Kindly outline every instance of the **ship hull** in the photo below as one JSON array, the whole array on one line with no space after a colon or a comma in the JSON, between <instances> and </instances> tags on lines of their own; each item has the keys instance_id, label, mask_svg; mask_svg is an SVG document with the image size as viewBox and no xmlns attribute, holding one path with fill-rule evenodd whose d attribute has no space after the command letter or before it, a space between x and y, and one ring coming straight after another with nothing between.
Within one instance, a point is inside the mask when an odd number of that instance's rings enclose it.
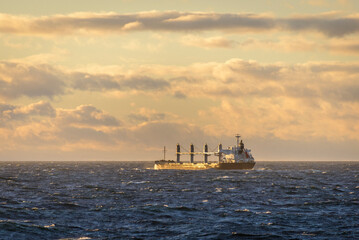
<instances>
[{"instance_id":1,"label":"ship hull","mask_svg":"<svg viewBox=\"0 0 359 240\"><path fill-rule=\"evenodd\" d=\"M229 170L244 169L253 169L255 162L250 162L246 163L245 162L241 163L219 163L217 169L225 170Z\"/></svg>"},{"instance_id":2,"label":"ship hull","mask_svg":"<svg viewBox=\"0 0 359 240\"><path fill-rule=\"evenodd\" d=\"M227 170L246 170L253 169L255 162L243 163L245 162L237 163L172 163L174 162L167 163L164 162L160 163L155 163L154 169L160 170L163 169L185 170L206 170L210 169Z\"/></svg>"}]
</instances>

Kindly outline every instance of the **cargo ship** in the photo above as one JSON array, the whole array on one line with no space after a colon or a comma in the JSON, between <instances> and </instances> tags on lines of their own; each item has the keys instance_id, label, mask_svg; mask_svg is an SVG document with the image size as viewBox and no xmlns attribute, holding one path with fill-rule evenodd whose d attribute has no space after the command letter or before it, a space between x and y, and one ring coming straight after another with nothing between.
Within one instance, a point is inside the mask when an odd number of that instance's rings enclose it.
<instances>
[{"instance_id":1,"label":"cargo ship","mask_svg":"<svg viewBox=\"0 0 359 240\"><path fill-rule=\"evenodd\" d=\"M163 169L191 170L205 170L209 169L228 170L249 169L253 169L255 162L250 149L244 148L244 144L242 140L240 140L240 135L238 134L236 135L237 143L235 146L230 146L226 149L223 149L221 144L218 145L218 150L210 152L208 150L208 144L205 144L202 152L195 152L194 149L195 149L193 144L190 145L190 151L186 152L181 152L181 148L180 144L177 144L176 161L172 160L166 160L166 149L164 146L164 158L161 160L155 161L154 169L160 170ZM181 155L190 155L190 162L181 162ZM203 155L203 162L194 162L194 155ZM209 162L208 157L212 155L218 157L218 160L215 162Z\"/></svg>"}]
</instances>

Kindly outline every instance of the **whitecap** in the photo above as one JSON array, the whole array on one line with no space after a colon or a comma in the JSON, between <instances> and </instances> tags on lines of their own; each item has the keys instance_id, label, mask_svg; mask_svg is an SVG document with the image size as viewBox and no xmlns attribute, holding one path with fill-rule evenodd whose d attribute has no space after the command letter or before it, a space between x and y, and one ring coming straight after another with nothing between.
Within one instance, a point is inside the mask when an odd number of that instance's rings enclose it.
<instances>
[{"instance_id":1,"label":"whitecap","mask_svg":"<svg viewBox=\"0 0 359 240\"><path fill-rule=\"evenodd\" d=\"M234 211L239 212L250 212L250 210L249 210L245 208L246 209L237 209Z\"/></svg>"},{"instance_id":2,"label":"whitecap","mask_svg":"<svg viewBox=\"0 0 359 240\"><path fill-rule=\"evenodd\" d=\"M149 183L149 181L129 181L128 184L140 184Z\"/></svg>"},{"instance_id":3,"label":"whitecap","mask_svg":"<svg viewBox=\"0 0 359 240\"><path fill-rule=\"evenodd\" d=\"M62 238L58 240L87 240L91 239L91 238L84 236L85 237L71 238Z\"/></svg>"},{"instance_id":4,"label":"whitecap","mask_svg":"<svg viewBox=\"0 0 359 240\"><path fill-rule=\"evenodd\" d=\"M55 227L55 224L50 224L52 225L45 225L44 228L48 228Z\"/></svg>"},{"instance_id":5,"label":"whitecap","mask_svg":"<svg viewBox=\"0 0 359 240\"><path fill-rule=\"evenodd\" d=\"M216 191L214 192L222 192L222 188L216 188Z\"/></svg>"},{"instance_id":6,"label":"whitecap","mask_svg":"<svg viewBox=\"0 0 359 240\"><path fill-rule=\"evenodd\" d=\"M214 179L216 180L224 180L234 178L231 176L220 176L216 178Z\"/></svg>"},{"instance_id":7,"label":"whitecap","mask_svg":"<svg viewBox=\"0 0 359 240\"><path fill-rule=\"evenodd\" d=\"M271 212L269 211L265 211L267 212L256 212L256 214L271 214Z\"/></svg>"}]
</instances>

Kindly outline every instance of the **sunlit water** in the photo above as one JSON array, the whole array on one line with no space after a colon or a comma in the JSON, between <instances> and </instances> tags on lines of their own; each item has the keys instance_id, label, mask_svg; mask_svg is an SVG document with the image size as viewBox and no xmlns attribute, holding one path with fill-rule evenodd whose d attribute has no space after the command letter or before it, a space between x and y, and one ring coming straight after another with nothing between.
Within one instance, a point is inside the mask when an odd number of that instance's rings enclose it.
<instances>
[{"instance_id":1,"label":"sunlit water","mask_svg":"<svg viewBox=\"0 0 359 240\"><path fill-rule=\"evenodd\" d=\"M259 162L253 170L222 171L218 170L196 171L164 170L154 170L151 162L107 162L103 163L91 162L0 162L0 239L190 239L359 239L359 163L349 162Z\"/></svg>"}]
</instances>

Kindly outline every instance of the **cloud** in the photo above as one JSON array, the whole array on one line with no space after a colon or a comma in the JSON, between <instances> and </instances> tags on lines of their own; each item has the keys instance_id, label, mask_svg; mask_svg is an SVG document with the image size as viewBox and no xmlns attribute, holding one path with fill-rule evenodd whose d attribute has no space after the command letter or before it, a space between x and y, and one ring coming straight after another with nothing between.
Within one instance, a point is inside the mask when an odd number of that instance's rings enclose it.
<instances>
[{"instance_id":1,"label":"cloud","mask_svg":"<svg viewBox=\"0 0 359 240\"><path fill-rule=\"evenodd\" d=\"M239 59L231 59L225 62L198 63L187 66L174 66L148 65L138 66L133 70L129 69L116 75L110 75L105 72L91 73L54 70L66 79L67 87L63 92L73 92L72 87L77 90L96 91L100 93L107 93L113 91L123 91L131 94L156 92L156 100L166 101L169 96L174 101L181 101L181 105L191 104L193 100L205 100L209 104L194 111L199 114L193 122L203 122L200 128L208 135L218 136L228 134L231 129L245 127L244 134L253 137L272 137L283 139L325 138L332 142L336 139L347 139L358 140L359 132L357 125L359 113L359 63L333 62L311 62L299 64L272 63L267 64ZM149 108L140 108L128 113L127 123L91 105L82 105L72 109L55 109L47 102L38 102L25 106L18 106L4 103L0 105L2 131L15 128L14 132L7 132L3 135L16 134L21 139L32 139L39 138L45 141L60 141L71 136L71 129L76 128L81 136L88 132L93 138L90 142L94 144L97 134L104 142L112 140L111 146L125 142L135 142L137 138L136 129L148 129L144 126L168 126L161 123L181 124L185 121L192 122L192 120L174 114L176 110L169 113ZM66 141L71 149L77 144L86 145L86 139ZM7 73L5 80L13 79L12 75ZM61 136L54 140L48 136ZM225 127L218 130L218 125ZM329 132L328 129L337 129Z\"/></svg>"},{"instance_id":2,"label":"cloud","mask_svg":"<svg viewBox=\"0 0 359 240\"><path fill-rule=\"evenodd\" d=\"M28 122L40 122L44 119L47 119L54 123L69 126L86 127L90 126L95 127L101 126L106 127L117 127L122 125L121 121L115 117L91 105L81 105L73 109L65 109L59 108L55 110L49 102L43 101L21 106L8 104L4 103L0 103L0 121L10 124L20 125L25 124ZM37 120L36 116L43 117L38 119Z\"/></svg>"},{"instance_id":3,"label":"cloud","mask_svg":"<svg viewBox=\"0 0 359 240\"><path fill-rule=\"evenodd\" d=\"M24 65L17 63L2 63L1 67L4 71L0 72L1 83L0 96L6 99L10 98L14 99L22 96L33 97L39 97L43 96L51 98L58 95L71 94L74 90L107 93L114 91L130 94L151 94L155 93L159 96L169 95L179 99L187 100L193 97L204 97L212 99L225 98L237 98L241 96L264 97L270 97L282 95L289 95L296 98L321 98L330 101L357 101L358 90L359 63L329 62L311 62L300 64L292 64L276 63L264 64L254 61L247 61L234 58L222 63L211 62L207 63L198 63L187 66L143 65L124 71L119 65L117 74L108 74L105 67L104 72L90 73L58 69L49 65Z\"/></svg>"},{"instance_id":4,"label":"cloud","mask_svg":"<svg viewBox=\"0 0 359 240\"><path fill-rule=\"evenodd\" d=\"M183 92L179 91L175 91L174 93L174 97L180 99L185 99L187 97Z\"/></svg>"},{"instance_id":5,"label":"cloud","mask_svg":"<svg viewBox=\"0 0 359 240\"><path fill-rule=\"evenodd\" d=\"M113 146L118 141L113 133L122 128L122 121L115 117L91 105L81 105L73 109L53 108L49 102L40 101L36 103L21 106L8 104L0 104L0 130L3 134L0 138L2 145L0 149L12 149L15 145L16 149L32 147L39 150L43 148L46 149L69 150L79 148L86 146L93 149L109 145ZM99 146L92 145L95 143Z\"/></svg>"},{"instance_id":6,"label":"cloud","mask_svg":"<svg viewBox=\"0 0 359 240\"><path fill-rule=\"evenodd\" d=\"M329 51L334 52L338 52L343 54L352 55L358 55L359 53L359 44L358 42L354 40L349 40L341 41L335 40L337 41L332 41L326 46Z\"/></svg>"},{"instance_id":7,"label":"cloud","mask_svg":"<svg viewBox=\"0 0 359 240\"><path fill-rule=\"evenodd\" d=\"M161 148L166 145L173 154L176 143L180 143L184 150L193 142L199 151L206 142L214 149L220 141L226 145L234 143L233 133L238 131L250 142L245 142L247 146L255 149L255 157L262 159L278 157L287 159L294 156L285 155L285 151L281 151L281 147L289 147L296 150L296 155L301 152L293 146L303 146L306 152L314 152L312 158L321 157L317 149L324 149L323 143L333 146L338 142L339 146L345 146L349 151L353 151L358 140L358 103L347 103L336 105L320 99L317 106L304 103L301 98L294 98L285 95L271 98L253 98L249 96L222 100L220 104L202 110L201 115L200 125L192 124L178 117L173 117L171 113L159 112L154 109L142 108L135 110L129 118L131 122L124 122L98 108L88 105L79 106L73 109L52 108L48 102L39 102L23 106L6 104L0 104L0 120L9 115L6 120L7 126L0 129L0 155L13 156L21 160L40 159L41 154L46 154L41 159L47 160L57 158L63 160L76 156L78 160L100 159L133 160L145 159L152 160L157 153L160 157ZM350 159L356 155L348 154L341 156ZM211 119L212 125L203 119ZM275 153L270 152L274 147ZM351 144L349 148L345 143ZM21 153L28 153L27 156Z\"/></svg>"},{"instance_id":8,"label":"cloud","mask_svg":"<svg viewBox=\"0 0 359 240\"><path fill-rule=\"evenodd\" d=\"M1 22L0 31L8 33L37 34L70 34L75 32L90 33L109 33L138 30L140 29L147 30L174 31L202 30L235 29L243 29L256 30L265 29L272 26L274 20L268 16L257 14L226 14L206 13L196 12L198 13L172 11L158 12L143 12L131 14L101 13L103 14L93 13L75 13L67 15L57 15L42 17L29 17L4 14L0 15Z\"/></svg>"},{"instance_id":9,"label":"cloud","mask_svg":"<svg viewBox=\"0 0 359 240\"><path fill-rule=\"evenodd\" d=\"M311 16L295 17L284 19L281 22L283 28L292 31L314 31L319 32L329 37L342 37L346 35L358 33L359 29L359 18L355 17L333 17L324 15L324 16L318 15L320 16Z\"/></svg>"},{"instance_id":10,"label":"cloud","mask_svg":"<svg viewBox=\"0 0 359 240\"><path fill-rule=\"evenodd\" d=\"M0 154L9 151L28 152L36 152L30 157L22 156L24 161L30 159L38 153L49 151L56 155L68 152L76 152L83 151L82 157L89 152L105 152L122 151L121 156L137 153L139 147L145 151L163 146L165 140L167 144L175 146L176 141L183 140L189 137L194 132L197 140L200 135L203 139L204 134L200 129L178 121L174 121L172 117L166 113L159 112L153 109L140 108L138 111L134 111L132 120L136 120L134 124L125 123L113 116L93 106L87 105L82 105L72 109L64 109L60 108L54 109L48 102L38 102L33 104L18 106L19 105L0 104ZM140 125L137 120L141 117L146 118L144 123L140 118ZM163 138L167 135L174 135L170 138ZM40 115L40 119L35 117ZM6 126L2 125L6 122Z\"/></svg>"},{"instance_id":11,"label":"cloud","mask_svg":"<svg viewBox=\"0 0 359 240\"><path fill-rule=\"evenodd\" d=\"M84 145L91 146L90 148L95 148L90 144L92 143L96 143L103 147L103 145L112 145L116 144L116 140L108 133L101 130L96 129L87 127L81 127L65 126L59 130L57 133L56 137L63 140L67 144L63 146L71 149L75 149L79 147L79 143ZM68 146L71 145L74 144L74 146Z\"/></svg>"},{"instance_id":12,"label":"cloud","mask_svg":"<svg viewBox=\"0 0 359 240\"><path fill-rule=\"evenodd\" d=\"M74 13L66 15L56 15L40 17L19 16L15 15L5 14L0 14L0 32L14 34L45 35L59 35L80 33L81 34L113 34L134 31L141 31L145 30L154 31L168 31L172 32L181 31L229 31L238 33L245 32L282 31L310 31L319 32L329 37L342 37L346 35L359 33L359 18L356 16L338 16L331 14L308 15L297 17L279 18L266 14L242 13L224 13L202 12L186 12L170 11L158 12L154 11L152 12L142 12L130 14L106 13Z\"/></svg>"},{"instance_id":13,"label":"cloud","mask_svg":"<svg viewBox=\"0 0 359 240\"><path fill-rule=\"evenodd\" d=\"M73 88L76 89L92 91L112 90L114 89L119 90L121 89L120 84L113 76L106 74L90 74L78 72L71 74L72 84Z\"/></svg>"},{"instance_id":14,"label":"cloud","mask_svg":"<svg viewBox=\"0 0 359 240\"><path fill-rule=\"evenodd\" d=\"M126 88L138 90L160 90L169 87L170 85L167 81L159 79L154 79L150 77L144 76L136 76L128 78L122 81L121 81L124 87Z\"/></svg>"},{"instance_id":15,"label":"cloud","mask_svg":"<svg viewBox=\"0 0 359 240\"><path fill-rule=\"evenodd\" d=\"M0 64L0 98L10 99L17 98L22 96L33 97L41 97L43 96L51 98L56 95L64 94L65 90L65 83L63 79L63 74L59 71L52 67L48 65L30 65L18 63L14 63L2 61Z\"/></svg>"},{"instance_id":16,"label":"cloud","mask_svg":"<svg viewBox=\"0 0 359 240\"><path fill-rule=\"evenodd\" d=\"M35 103L25 106L18 106L4 103L0 103L0 123L7 123L10 121L22 121L30 119L31 117L38 116L54 117L56 116L56 112L49 102L41 101L36 103Z\"/></svg>"},{"instance_id":17,"label":"cloud","mask_svg":"<svg viewBox=\"0 0 359 240\"><path fill-rule=\"evenodd\" d=\"M122 30L127 31L134 30L138 30L144 25L141 22L137 21L133 22L132 22L125 24L122 28Z\"/></svg>"},{"instance_id":18,"label":"cloud","mask_svg":"<svg viewBox=\"0 0 359 240\"><path fill-rule=\"evenodd\" d=\"M246 40L240 41L242 42L237 42L236 47L246 50L251 49L262 49L271 51L275 51L294 52L292 51L301 52L307 51L324 50L327 46L324 44L319 44L316 42L308 40L302 37L297 36L294 40L293 37L281 37L278 39L260 39L250 38Z\"/></svg>"},{"instance_id":19,"label":"cloud","mask_svg":"<svg viewBox=\"0 0 359 240\"><path fill-rule=\"evenodd\" d=\"M192 35L187 35L181 38L180 43L184 45L207 49L221 48L225 48L229 49L236 48L244 50L244 51L261 49L266 51L285 52L311 52L315 51L322 52L329 52L332 54L359 55L359 45L355 39L346 38L342 39L332 39L328 41L322 40L315 41L307 39L302 36L298 36L295 38L286 36L280 37L277 39L262 39L250 38L240 41L231 40L221 36L204 38L204 37Z\"/></svg>"},{"instance_id":20,"label":"cloud","mask_svg":"<svg viewBox=\"0 0 359 240\"><path fill-rule=\"evenodd\" d=\"M140 75L135 75L131 74L121 75L95 74L79 73L75 73L71 75L74 89L94 91L113 90L125 91L128 90L136 90L145 91L160 90L168 87L171 85L165 80L159 79L155 79L151 77Z\"/></svg>"},{"instance_id":21,"label":"cloud","mask_svg":"<svg viewBox=\"0 0 359 240\"><path fill-rule=\"evenodd\" d=\"M56 96L64 95L69 93L73 90L92 91L102 92L111 91L138 91L147 92L158 91L170 88L171 86L170 82L162 78L158 78L142 74L136 74L129 72L123 72L123 74L115 75L105 73L97 74L67 70L47 64L27 64L16 62L1 61L0 64L0 98L7 99L15 99L25 96L30 98L47 97L51 99Z\"/></svg>"},{"instance_id":22,"label":"cloud","mask_svg":"<svg viewBox=\"0 0 359 240\"><path fill-rule=\"evenodd\" d=\"M182 38L181 42L185 45L198 47L205 48L231 48L235 47L236 43L237 42L233 41L227 39L223 37L215 37L203 38L196 36L191 35L187 35Z\"/></svg>"},{"instance_id":23,"label":"cloud","mask_svg":"<svg viewBox=\"0 0 359 240\"><path fill-rule=\"evenodd\" d=\"M212 67L212 71L206 68L207 74L198 75L199 78L206 79L205 87L200 80L199 84L191 83L192 87L187 89L187 95L191 95L206 94L216 96L215 93L221 96L235 97L248 96L263 98L289 94L292 97L300 97L306 91L306 97L314 97L329 100L344 100L339 92L348 97L347 100L356 101L355 94L349 94L346 89L357 89L357 78L359 74L358 67L358 63L320 62L314 62L302 64L287 64L281 63L261 64L255 61L246 61L239 59L231 59L223 63L219 63ZM338 92L338 94L328 94L331 89L334 92ZM221 84L218 84L220 80Z\"/></svg>"},{"instance_id":24,"label":"cloud","mask_svg":"<svg viewBox=\"0 0 359 240\"><path fill-rule=\"evenodd\" d=\"M141 108L136 112L134 112L128 115L128 119L129 118L131 122L138 123L149 122L162 121L169 117L168 116L166 113L158 112L153 109Z\"/></svg>"},{"instance_id":25,"label":"cloud","mask_svg":"<svg viewBox=\"0 0 359 240\"><path fill-rule=\"evenodd\" d=\"M220 130L216 125L209 124L204 127L207 133L219 136L224 135L234 129L239 129L242 134L249 138L253 138L260 137L266 139L272 138L286 140L302 141L307 142L313 140L325 139L328 141L344 141L349 139L355 141L359 141L358 135L359 131L357 124L359 119L358 110L353 109L359 104L345 104L338 106L334 105L322 100L318 100L315 104L309 104L299 99L283 96L270 99L259 99L251 98L246 101L240 99L229 101L223 100L220 107L214 107L210 110L201 112L203 118L209 117L217 119L214 122L222 122ZM342 115L343 113L345 117L338 117ZM350 113L354 110L355 114Z\"/></svg>"},{"instance_id":26,"label":"cloud","mask_svg":"<svg viewBox=\"0 0 359 240\"><path fill-rule=\"evenodd\" d=\"M58 109L58 118L61 123L65 125L90 126L120 126L121 122L116 118L102 111L91 105L81 105L76 108L68 110L69 109Z\"/></svg>"},{"instance_id":27,"label":"cloud","mask_svg":"<svg viewBox=\"0 0 359 240\"><path fill-rule=\"evenodd\" d=\"M178 143L189 145L191 142L203 144L205 141L212 142L213 138L207 135L201 128L197 126L179 122L153 122L142 124L132 130L128 133L132 135L133 140L144 145L148 147L161 147L165 144L169 145L174 146ZM195 146L200 148L203 146L198 144Z\"/></svg>"}]
</instances>

